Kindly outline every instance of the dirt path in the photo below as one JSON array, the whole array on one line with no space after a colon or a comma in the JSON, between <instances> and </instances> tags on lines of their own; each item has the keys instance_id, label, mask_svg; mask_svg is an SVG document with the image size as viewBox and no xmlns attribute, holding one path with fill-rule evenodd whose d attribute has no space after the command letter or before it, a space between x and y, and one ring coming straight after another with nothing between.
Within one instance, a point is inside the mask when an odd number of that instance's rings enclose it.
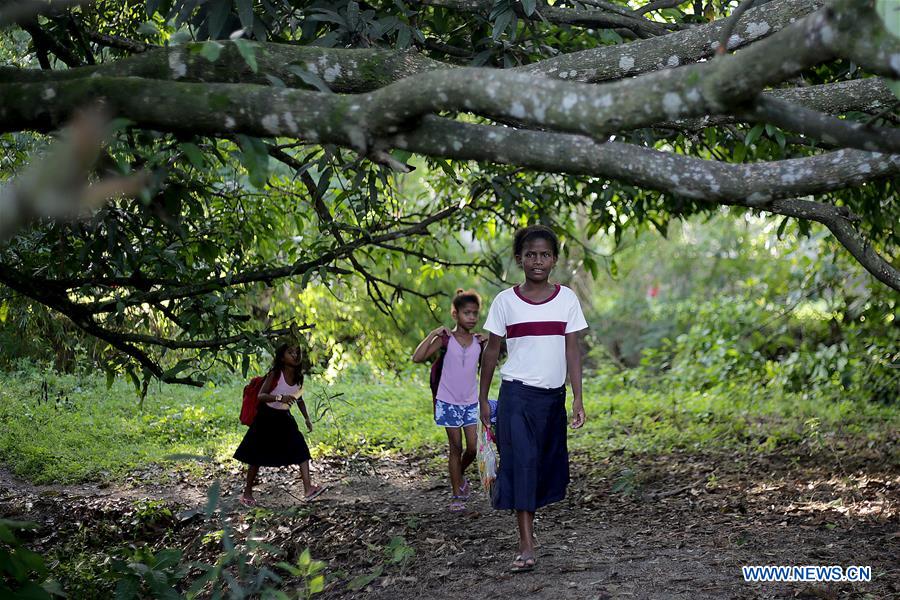
<instances>
[{"instance_id":1,"label":"dirt path","mask_svg":"<svg viewBox=\"0 0 900 600\"><path fill-rule=\"evenodd\" d=\"M642 459L609 459L594 464L584 455L573 459L573 479L568 499L537 513L538 567L532 574L509 574L515 539L514 516L491 510L483 493L477 492L464 515L447 512L448 491L434 457L319 463L313 475L330 489L314 503L299 503L298 473L288 470L264 470L258 497L267 509L250 513L236 504L241 475L236 468L217 466L198 476L155 468L135 475L122 485L32 486L0 471L0 514L41 524L31 544L47 553L70 539L75 522L99 532L119 527L119 544L128 539L184 548L186 557L213 561L218 548L198 541L210 527L201 514L210 480L218 477L224 482L220 514L246 536L252 520L260 537L294 557L308 546L315 558L329 562L329 582L323 597L454 599L465 597L573 599L638 598L900 598L900 467L891 461L896 449L862 449L836 460L836 456L670 456ZM740 566L757 565L872 565L872 583L810 584L744 583ZM146 498L161 500L172 514L148 523ZM390 540L400 535L405 541L400 551L415 551L411 559L391 561ZM381 574L360 590L348 590L349 579L381 569ZM88 545L105 543L82 532Z\"/></svg>"}]
</instances>

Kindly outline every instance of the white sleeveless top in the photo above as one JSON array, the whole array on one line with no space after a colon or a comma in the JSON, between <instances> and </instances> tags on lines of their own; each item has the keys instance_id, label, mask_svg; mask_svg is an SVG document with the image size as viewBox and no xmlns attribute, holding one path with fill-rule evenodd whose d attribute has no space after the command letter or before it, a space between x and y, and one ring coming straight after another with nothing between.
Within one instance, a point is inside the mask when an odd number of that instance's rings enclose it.
<instances>
[{"instance_id":1,"label":"white sleeveless top","mask_svg":"<svg viewBox=\"0 0 900 600\"><path fill-rule=\"evenodd\" d=\"M273 395L282 395L297 396L301 389L300 385L287 385L283 372L280 374L275 386L273 388L269 393ZM290 406L286 403L274 401L271 401L266 404L270 407L281 410L289 410Z\"/></svg>"}]
</instances>

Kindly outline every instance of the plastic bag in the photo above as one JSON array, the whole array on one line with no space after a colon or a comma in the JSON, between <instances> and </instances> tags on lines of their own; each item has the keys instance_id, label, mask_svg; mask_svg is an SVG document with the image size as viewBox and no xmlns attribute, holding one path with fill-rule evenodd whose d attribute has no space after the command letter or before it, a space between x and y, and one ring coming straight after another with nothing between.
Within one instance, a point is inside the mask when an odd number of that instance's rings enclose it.
<instances>
[{"instance_id":1,"label":"plastic bag","mask_svg":"<svg viewBox=\"0 0 900 600\"><path fill-rule=\"evenodd\" d=\"M493 498L493 489L496 479L499 460L498 453L495 445L496 441L492 432L490 429L485 429L479 418L477 430L477 460L480 477L484 488L490 498Z\"/></svg>"}]
</instances>

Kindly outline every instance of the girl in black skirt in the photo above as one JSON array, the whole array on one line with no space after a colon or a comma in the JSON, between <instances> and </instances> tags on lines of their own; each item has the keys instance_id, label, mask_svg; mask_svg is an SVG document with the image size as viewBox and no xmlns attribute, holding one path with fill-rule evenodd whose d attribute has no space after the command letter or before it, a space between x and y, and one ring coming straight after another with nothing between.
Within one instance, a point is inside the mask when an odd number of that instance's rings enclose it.
<instances>
[{"instance_id":1,"label":"girl in black skirt","mask_svg":"<svg viewBox=\"0 0 900 600\"><path fill-rule=\"evenodd\" d=\"M578 299L571 289L548 281L559 254L559 243L554 231L542 226L533 226L519 230L514 237L514 258L524 272L526 282L499 293L492 302L484 328L491 333L483 356L479 398L481 419L485 427L490 427L490 409L487 398L502 339L506 339L508 358L500 370L502 379L497 412L497 437L500 462L492 499L495 509L516 510L520 547L511 567L513 572L530 571L535 567L533 524L536 509L564 498L569 480L566 421L565 382L568 374L573 396L571 428L580 428L586 419L582 400L581 358L576 334L587 327Z\"/></svg>"},{"instance_id":2,"label":"girl in black skirt","mask_svg":"<svg viewBox=\"0 0 900 600\"><path fill-rule=\"evenodd\" d=\"M241 504L249 507L257 504L252 491L260 466L284 466L299 463L306 501L311 500L323 492L325 488L311 484L309 469L310 453L306 442L290 412L291 405L296 402L303 414L308 431L312 431L313 427L302 397L303 374L301 368L302 351L298 346L285 343L276 349L272 368L262 386L258 398L259 405L256 417L235 453L234 458L248 465L246 485L240 499Z\"/></svg>"}]
</instances>

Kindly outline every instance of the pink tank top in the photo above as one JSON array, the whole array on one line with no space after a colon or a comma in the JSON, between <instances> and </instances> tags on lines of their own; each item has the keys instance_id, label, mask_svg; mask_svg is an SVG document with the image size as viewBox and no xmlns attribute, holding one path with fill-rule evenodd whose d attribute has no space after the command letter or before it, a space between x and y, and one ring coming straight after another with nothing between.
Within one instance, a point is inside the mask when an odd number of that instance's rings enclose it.
<instances>
[{"instance_id":1,"label":"pink tank top","mask_svg":"<svg viewBox=\"0 0 900 600\"><path fill-rule=\"evenodd\" d=\"M280 373L278 380L270 393L273 395L280 395L278 394L296 396L300 389L300 385L289 385L287 384L283 373ZM289 410L290 405L280 402L273 401L266 403L269 407L281 410Z\"/></svg>"},{"instance_id":2,"label":"pink tank top","mask_svg":"<svg viewBox=\"0 0 900 600\"><path fill-rule=\"evenodd\" d=\"M478 388L477 373L481 346L474 337L470 346L464 348L457 340L455 336L451 334L445 356L436 398L441 401L455 405L469 405L478 401Z\"/></svg>"},{"instance_id":3,"label":"pink tank top","mask_svg":"<svg viewBox=\"0 0 900 600\"><path fill-rule=\"evenodd\" d=\"M270 393L274 395L280 394L287 395L294 395L298 392L300 388L299 384L292 386L287 384L283 373L280 373L276 384Z\"/></svg>"}]
</instances>

